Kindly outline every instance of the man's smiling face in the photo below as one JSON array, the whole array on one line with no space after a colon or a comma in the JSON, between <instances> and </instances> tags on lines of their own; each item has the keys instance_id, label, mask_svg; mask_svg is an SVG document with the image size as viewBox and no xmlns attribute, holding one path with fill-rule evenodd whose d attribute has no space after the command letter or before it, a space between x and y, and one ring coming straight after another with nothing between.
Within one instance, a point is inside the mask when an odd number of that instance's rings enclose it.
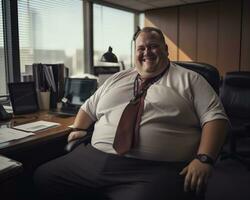
<instances>
[{"instance_id":1,"label":"man's smiling face","mask_svg":"<svg viewBox=\"0 0 250 200\"><path fill-rule=\"evenodd\" d=\"M157 32L153 31L149 32L141 32L138 36L136 40L135 56L135 60L136 68L138 72L141 76L143 78L149 78L157 75L161 73L167 66L169 61L168 60L168 49L165 43L161 38Z\"/></svg>"}]
</instances>

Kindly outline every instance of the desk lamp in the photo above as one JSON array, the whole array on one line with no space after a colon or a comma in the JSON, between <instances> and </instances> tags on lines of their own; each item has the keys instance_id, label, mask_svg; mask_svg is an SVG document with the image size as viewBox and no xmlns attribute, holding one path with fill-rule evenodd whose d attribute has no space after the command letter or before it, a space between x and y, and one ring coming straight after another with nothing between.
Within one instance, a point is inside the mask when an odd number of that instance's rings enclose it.
<instances>
[{"instance_id":1,"label":"desk lamp","mask_svg":"<svg viewBox=\"0 0 250 200\"><path fill-rule=\"evenodd\" d=\"M102 55L104 56L101 57L101 61L103 62L107 62L118 63L118 61L117 56L113 53L112 52L112 48L113 47L109 46L108 51Z\"/></svg>"}]
</instances>

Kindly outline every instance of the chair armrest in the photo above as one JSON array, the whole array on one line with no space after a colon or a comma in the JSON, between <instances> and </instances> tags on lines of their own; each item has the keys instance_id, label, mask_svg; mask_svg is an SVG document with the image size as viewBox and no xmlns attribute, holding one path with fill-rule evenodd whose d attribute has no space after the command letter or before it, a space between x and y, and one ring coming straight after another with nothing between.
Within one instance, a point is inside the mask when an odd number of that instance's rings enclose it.
<instances>
[{"instance_id":1,"label":"chair armrest","mask_svg":"<svg viewBox=\"0 0 250 200\"><path fill-rule=\"evenodd\" d=\"M65 147L65 151L67 152L71 152L73 150L78 146L83 143L86 145L86 144L90 143L92 135L92 133L89 133L84 136L84 137L70 141Z\"/></svg>"},{"instance_id":2,"label":"chair armrest","mask_svg":"<svg viewBox=\"0 0 250 200\"><path fill-rule=\"evenodd\" d=\"M93 123L86 129L87 133L86 135L81 138L70 141L65 147L64 149L67 153L72 151L73 150L78 146L83 143L86 145L89 143L90 143L94 128L94 126L95 122Z\"/></svg>"}]
</instances>

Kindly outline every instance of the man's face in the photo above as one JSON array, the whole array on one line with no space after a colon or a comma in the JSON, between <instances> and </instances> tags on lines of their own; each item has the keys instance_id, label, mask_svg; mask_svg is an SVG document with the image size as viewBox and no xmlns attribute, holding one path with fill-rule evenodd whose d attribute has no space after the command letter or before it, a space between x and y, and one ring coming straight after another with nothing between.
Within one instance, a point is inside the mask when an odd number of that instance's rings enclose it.
<instances>
[{"instance_id":1,"label":"man's face","mask_svg":"<svg viewBox=\"0 0 250 200\"><path fill-rule=\"evenodd\" d=\"M157 75L161 73L165 68L168 64L168 49L165 43L160 38L159 34L157 32L151 31L153 32L141 32L137 38L136 40L135 55L135 60L136 68L138 72L142 77L143 78L149 78Z\"/></svg>"}]
</instances>

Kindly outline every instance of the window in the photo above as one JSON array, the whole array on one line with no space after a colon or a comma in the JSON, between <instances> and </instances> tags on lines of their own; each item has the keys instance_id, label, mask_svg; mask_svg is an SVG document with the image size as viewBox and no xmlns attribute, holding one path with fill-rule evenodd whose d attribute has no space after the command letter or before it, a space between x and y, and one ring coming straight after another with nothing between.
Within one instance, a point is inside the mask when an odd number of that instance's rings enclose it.
<instances>
[{"instance_id":1,"label":"window","mask_svg":"<svg viewBox=\"0 0 250 200\"><path fill-rule=\"evenodd\" d=\"M127 69L131 66L131 51L132 39L134 31L134 14L129 12L100 5L94 3L93 7L94 37L94 66L101 65L100 61L101 57L104 53L108 51L108 47L111 46L113 49L113 53L117 56L119 61L123 61Z\"/></svg>"},{"instance_id":2,"label":"window","mask_svg":"<svg viewBox=\"0 0 250 200\"><path fill-rule=\"evenodd\" d=\"M2 0L0 0L0 95L5 95L6 93L6 80L5 57L4 43L3 28L3 17L2 4Z\"/></svg>"},{"instance_id":3,"label":"window","mask_svg":"<svg viewBox=\"0 0 250 200\"><path fill-rule=\"evenodd\" d=\"M83 73L84 68L83 29L83 6L81 0L37 0L18 0L18 16L19 30L21 73L25 72L25 67L31 65L34 63L46 63L50 64L59 63L64 63L65 66L69 68L70 75L74 75L79 73Z\"/></svg>"},{"instance_id":4,"label":"window","mask_svg":"<svg viewBox=\"0 0 250 200\"><path fill-rule=\"evenodd\" d=\"M145 15L146 14L142 13L140 14L139 15L139 27L142 28L145 26L144 22L145 24Z\"/></svg>"}]
</instances>

